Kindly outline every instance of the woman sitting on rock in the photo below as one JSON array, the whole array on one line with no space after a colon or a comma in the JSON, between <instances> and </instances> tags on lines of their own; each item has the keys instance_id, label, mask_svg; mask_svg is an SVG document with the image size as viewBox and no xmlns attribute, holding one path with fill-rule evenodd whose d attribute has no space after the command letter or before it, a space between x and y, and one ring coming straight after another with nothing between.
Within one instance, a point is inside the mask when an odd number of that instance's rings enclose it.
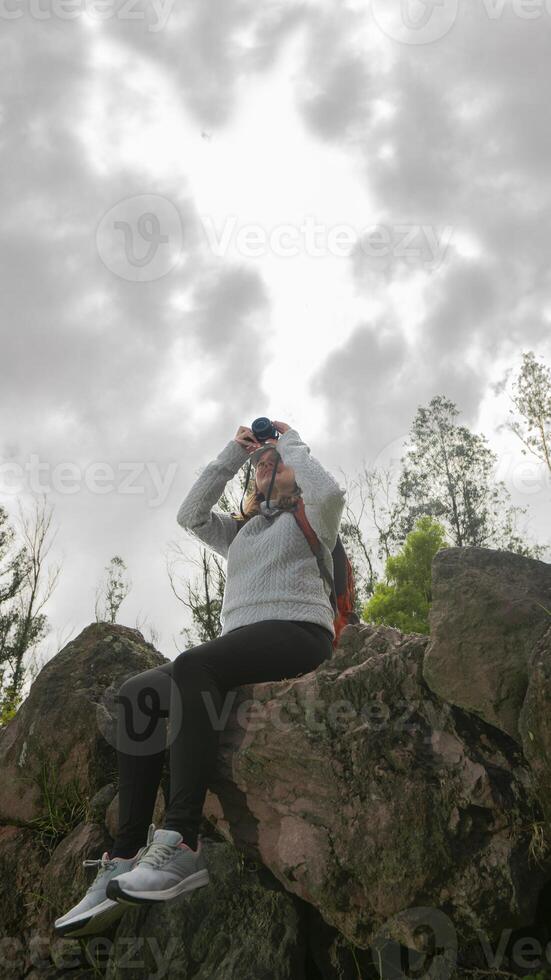
<instances>
[{"instance_id":1,"label":"woman sitting on rock","mask_svg":"<svg viewBox=\"0 0 551 980\"><path fill-rule=\"evenodd\" d=\"M222 635L179 654L172 662L129 678L121 687L118 698L119 828L112 850L97 861L98 875L80 902L54 923L58 934L75 936L100 931L129 905L164 901L210 882L199 833L205 794L216 769L219 732L230 709L224 698L234 687L295 677L312 671L331 656L335 634L330 594L310 547L291 512L302 495L308 520L318 536L329 571L345 500L344 490L312 455L296 430L282 422L271 423L280 436L258 442L251 429L241 426L216 459L205 467L179 508L177 523L227 560L227 576L221 615ZM255 466L255 481L238 515L211 510L227 484L249 457ZM155 829L151 822L167 746L170 754L170 795L162 829Z\"/></svg>"}]
</instances>

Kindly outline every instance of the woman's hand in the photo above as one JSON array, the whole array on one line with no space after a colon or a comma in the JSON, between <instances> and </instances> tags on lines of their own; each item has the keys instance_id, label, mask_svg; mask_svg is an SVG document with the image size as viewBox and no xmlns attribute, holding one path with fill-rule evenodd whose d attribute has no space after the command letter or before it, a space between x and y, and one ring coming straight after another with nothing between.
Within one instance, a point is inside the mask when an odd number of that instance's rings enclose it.
<instances>
[{"instance_id":1,"label":"woman's hand","mask_svg":"<svg viewBox=\"0 0 551 980\"><path fill-rule=\"evenodd\" d=\"M247 427L240 426L237 431L236 435L234 439L241 447L246 449L250 454L260 447L261 443L257 441L251 429Z\"/></svg>"},{"instance_id":2,"label":"woman's hand","mask_svg":"<svg viewBox=\"0 0 551 980\"><path fill-rule=\"evenodd\" d=\"M286 432L291 426L284 422L272 420L272 424L277 431L282 434ZM268 444L277 445L278 439L270 438L266 440L264 444Z\"/></svg>"}]
</instances>

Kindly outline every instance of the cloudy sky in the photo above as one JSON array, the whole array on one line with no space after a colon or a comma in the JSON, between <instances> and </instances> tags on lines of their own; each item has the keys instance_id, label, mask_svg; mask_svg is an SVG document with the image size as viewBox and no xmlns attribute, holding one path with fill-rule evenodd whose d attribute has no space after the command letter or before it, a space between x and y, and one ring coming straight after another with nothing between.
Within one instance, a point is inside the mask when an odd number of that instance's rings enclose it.
<instances>
[{"instance_id":1,"label":"cloudy sky","mask_svg":"<svg viewBox=\"0 0 551 980\"><path fill-rule=\"evenodd\" d=\"M63 559L63 572L48 608L53 632L73 637L94 618L94 590L110 557L121 554L134 583L118 619L132 626L140 616L159 630L161 652L173 658L186 614L169 587L165 551L171 541L196 549L176 522L177 509L196 474L236 433L260 414L290 422L335 476L397 457L418 406L440 393L457 403L461 422L487 435L515 503L529 507L532 540L548 542L549 482L537 465L528 471L517 439L497 429L508 413L508 397L494 388L507 370L519 370L522 350L532 350L551 365L549 230L551 226L551 103L549 99L551 4L534 0L373 0L278 2L153 0L4 0L0 8L1 292L2 296L0 502L11 512L45 490L58 529L51 559Z\"/></svg>"}]
</instances>

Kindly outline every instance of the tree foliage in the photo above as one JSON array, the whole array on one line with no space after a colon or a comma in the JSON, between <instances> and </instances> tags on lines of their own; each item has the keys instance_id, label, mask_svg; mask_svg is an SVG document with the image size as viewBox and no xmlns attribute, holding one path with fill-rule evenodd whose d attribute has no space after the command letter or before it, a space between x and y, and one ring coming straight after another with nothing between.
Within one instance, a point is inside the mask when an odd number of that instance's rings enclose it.
<instances>
[{"instance_id":1,"label":"tree foliage","mask_svg":"<svg viewBox=\"0 0 551 980\"><path fill-rule=\"evenodd\" d=\"M408 533L402 551L387 559L385 565L385 580L376 583L373 595L365 605L363 611L363 618L368 622L393 626L404 632L429 633L429 610L432 599L431 588L431 568L434 555L442 548L447 547L444 527L426 514L417 519L413 530Z\"/></svg>"},{"instance_id":2,"label":"tree foliage","mask_svg":"<svg viewBox=\"0 0 551 980\"><path fill-rule=\"evenodd\" d=\"M15 713L22 700L29 662L39 642L48 632L47 618L43 610L56 586L61 565L46 567L46 560L53 541L50 531L53 512L42 498L42 502L34 501L33 515L25 514L19 503L19 524L17 530L11 525L7 511L0 505L0 724L5 724Z\"/></svg>"},{"instance_id":3,"label":"tree foliage","mask_svg":"<svg viewBox=\"0 0 551 980\"><path fill-rule=\"evenodd\" d=\"M428 515L441 522L455 547L472 546L503 549L532 557L540 557L545 548L526 544L516 530L517 516L526 512L526 508L514 507L509 502L509 495L504 483L495 479L496 454L490 449L484 436L472 432L455 421L459 413L454 403L443 396L435 396L427 408L419 407L410 431L411 445L403 458L391 525L390 538L400 547L419 516Z\"/></svg>"},{"instance_id":4,"label":"tree foliage","mask_svg":"<svg viewBox=\"0 0 551 980\"><path fill-rule=\"evenodd\" d=\"M104 580L98 586L96 591L95 614L97 622L115 623L119 608L131 589L131 583L126 564L120 556L114 555L105 569Z\"/></svg>"},{"instance_id":5,"label":"tree foliage","mask_svg":"<svg viewBox=\"0 0 551 980\"><path fill-rule=\"evenodd\" d=\"M529 452L546 465L551 473L551 371L547 366L537 361L533 350L522 354L522 365L518 376L514 381L512 399L514 406L508 413L514 417L505 426L515 433L523 444L522 454Z\"/></svg>"}]
</instances>

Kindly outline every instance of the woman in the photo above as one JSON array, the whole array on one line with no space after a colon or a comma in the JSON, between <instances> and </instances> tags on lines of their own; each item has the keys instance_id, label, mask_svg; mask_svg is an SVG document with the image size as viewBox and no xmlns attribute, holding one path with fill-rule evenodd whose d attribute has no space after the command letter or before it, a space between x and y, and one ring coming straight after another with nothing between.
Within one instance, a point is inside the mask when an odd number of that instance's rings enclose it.
<instances>
[{"instance_id":1,"label":"woman","mask_svg":"<svg viewBox=\"0 0 551 980\"><path fill-rule=\"evenodd\" d=\"M208 883L209 877L198 834L207 788L215 772L220 725L226 695L236 686L296 677L313 670L330 657L335 633L329 592L305 537L291 511L301 495L309 521L318 536L329 571L344 504L344 491L315 458L296 430L283 422L272 422L281 437L258 444L250 428L242 426L213 462L205 467L179 508L177 523L227 560L226 585L221 613L222 635L181 653L174 661L130 678L120 688L117 740L119 771L119 830L111 852L93 863L99 869L95 880L80 903L55 922L57 932L64 935L82 935L98 931L120 914L125 904L164 901ZM213 511L227 484L249 457L255 465L255 482L239 515ZM150 825L167 745L170 753L170 796L162 830Z\"/></svg>"}]
</instances>

